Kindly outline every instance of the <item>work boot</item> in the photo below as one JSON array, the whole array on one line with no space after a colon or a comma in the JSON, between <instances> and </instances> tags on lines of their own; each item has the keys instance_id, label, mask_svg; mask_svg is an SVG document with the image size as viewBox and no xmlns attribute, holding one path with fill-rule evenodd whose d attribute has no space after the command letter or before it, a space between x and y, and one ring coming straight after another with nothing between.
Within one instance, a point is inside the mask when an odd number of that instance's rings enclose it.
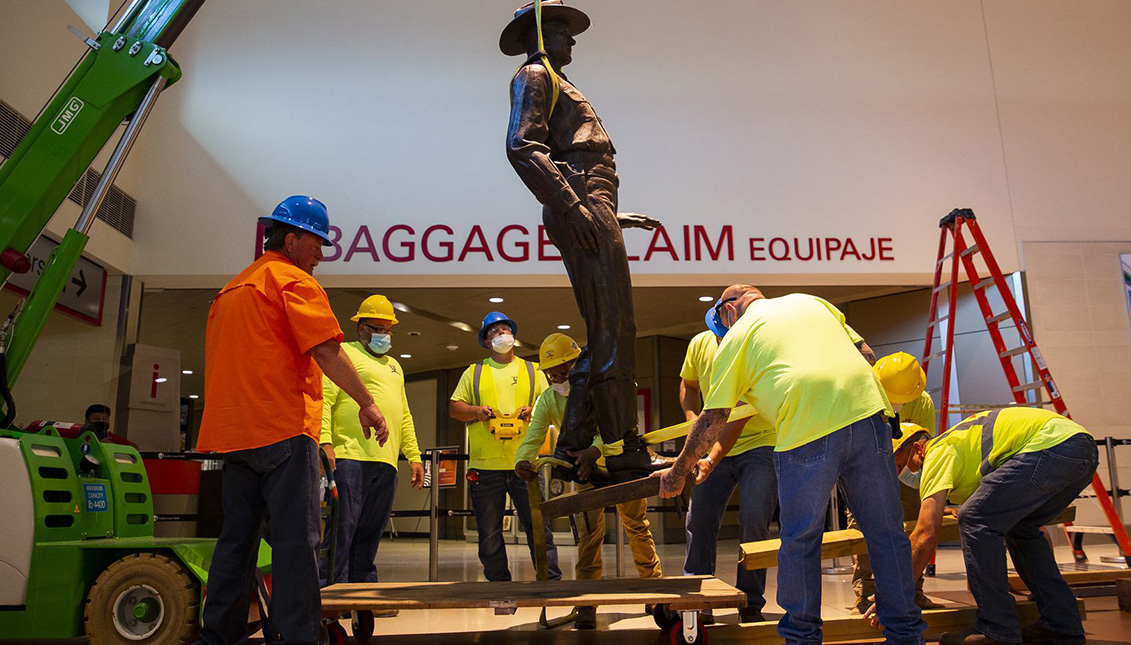
<instances>
[{"instance_id":1,"label":"work boot","mask_svg":"<svg viewBox=\"0 0 1131 645\"><path fill-rule=\"evenodd\" d=\"M640 436L635 434L623 439L624 446L622 454L606 456L605 460L607 469L612 480L616 483L621 483L647 477L655 470L652 465L652 458Z\"/></svg>"},{"instance_id":2,"label":"work boot","mask_svg":"<svg viewBox=\"0 0 1131 645\"><path fill-rule=\"evenodd\" d=\"M1084 645L1087 641L1086 636L1082 635L1071 636L1059 634L1049 630L1039 622L1022 628L1022 638L1025 643L1036 645Z\"/></svg>"},{"instance_id":3,"label":"work boot","mask_svg":"<svg viewBox=\"0 0 1131 645\"><path fill-rule=\"evenodd\" d=\"M872 606L873 602L862 596L858 596L853 604L848 606L849 612L852 615L862 615Z\"/></svg>"},{"instance_id":4,"label":"work boot","mask_svg":"<svg viewBox=\"0 0 1131 645\"><path fill-rule=\"evenodd\" d=\"M595 629L597 625L596 612L596 607L589 606L575 607L576 615L574 623L574 628L580 630L591 630Z\"/></svg>"},{"instance_id":5,"label":"work boot","mask_svg":"<svg viewBox=\"0 0 1131 645\"><path fill-rule=\"evenodd\" d=\"M705 609L697 612L697 623L700 625L711 625L715 624L715 620L712 609Z\"/></svg>"},{"instance_id":6,"label":"work boot","mask_svg":"<svg viewBox=\"0 0 1131 645\"><path fill-rule=\"evenodd\" d=\"M739 623L750 623L763 622L766 620L761 611L753 607L747 607L739 609Z\"/></svg>"},{"instance_id":7,"label":"work boot","mask_svg":"<svg viewBox=\"0 0 1131 645\"><path fill-rule=\"evenodd\" d=\"M941 635L939 641L940 645L1008 645L1005 643L997 640L983 634L974 627L971 627L967 629L959 632L946 632Z\"/></svg>"},{"instance_id":8,"label":"work boot","mask_svg":"<svg viewBox=\"0 0 1131 645\"><path fill-rule=\"evenodd\" d=\"M944 605L937 603L932 600L920 589L915 592L914 603L922 610L931 610L944 608Z\"/></svg>"}]
</instances>

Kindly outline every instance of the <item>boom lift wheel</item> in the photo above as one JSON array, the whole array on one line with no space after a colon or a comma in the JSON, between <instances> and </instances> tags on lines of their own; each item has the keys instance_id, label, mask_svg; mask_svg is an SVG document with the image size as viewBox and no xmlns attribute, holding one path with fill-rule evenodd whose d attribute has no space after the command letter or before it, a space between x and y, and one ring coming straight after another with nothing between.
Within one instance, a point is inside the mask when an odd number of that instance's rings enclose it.
<instances>
[{"instance_id":1,"label":"boom lift wheel","mask_svg":"<svg viewBox=\"0 0 1131 645\"><path fill-rule=\"evenodd\" d=\"M375 624L375 618L373 612L366 610L357 610L352 613L352 632L355 640L361 643L368 643L371 639L374 633Z\"/></svg>"},{"instance_id":2,"label":"boom lift wheel","mask_svg":"<svg viewBox=\"0 0 1131 645\"><path fill-rule=\"evenodd\" d=\"M200 592L197 582L178 560L156 553L137 553L118 559L98 576L88 595L84 615L85 630L93 645L176 645L193 642L197 636Z\"/></svg>"}]
</instances>

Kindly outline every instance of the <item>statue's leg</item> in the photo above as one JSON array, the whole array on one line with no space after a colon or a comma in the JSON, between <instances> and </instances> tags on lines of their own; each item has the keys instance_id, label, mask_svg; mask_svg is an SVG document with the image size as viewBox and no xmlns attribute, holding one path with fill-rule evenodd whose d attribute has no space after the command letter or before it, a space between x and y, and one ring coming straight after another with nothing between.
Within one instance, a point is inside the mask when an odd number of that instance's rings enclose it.
<instances>
[{"instance_id":1,"label":"statue's leg","mask_svg":"<svg viewBox=\"0 0 1131 645\"><path fill-rule=\"evenodd\" d=\"M596 221L600 231L598 253L590 253L577 249L559 247L571 281L580 312L587 326L588 375L585 406L590 406L603 441L608 444L623 440L626 444L623 455L606 458L609 471L620 479L646 475L651 461L637 432L637 388L634 375L636 332L629 267L622 233L616 219L617 205L617 178L612 168L598 165L570 175L570 183ZM567 419L563 429L567 445L583 442L582 448L592 443L591 425L579 423L573 427ZM570 239L563 234L556 235L550 224L552 217L547 217L547 228L553 240ZM573 402L574 386L571 378L571 405L583 405L581 401Z\"/></svg>"}]
</instances>

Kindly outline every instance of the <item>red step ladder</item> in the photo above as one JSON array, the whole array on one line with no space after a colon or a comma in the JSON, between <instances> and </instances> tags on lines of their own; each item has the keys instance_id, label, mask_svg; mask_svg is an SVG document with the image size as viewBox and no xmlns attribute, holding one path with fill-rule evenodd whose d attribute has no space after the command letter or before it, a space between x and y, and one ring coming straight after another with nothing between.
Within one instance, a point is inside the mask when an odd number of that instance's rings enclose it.
<instances>
[{"instance_id":1,"label":"red step ladder","mask_svg":"<svg viewBox=\"0 0 1131 645\"><path fill-rule=\"evenodd\" d=\"M1056 413L1069 417L1068 410L1001 271L981 231L973 211L969 209L955 209L939 222L941 230L928 319L925 344L921 365L925 373L934 359L944 358L940 413L941 427L946 428L949 424L955 329L954 314L956 307L960 263L965 270L1016 403L996 407L1035 405L1026 400L1027 392L1045 390ZM1110 526L1110 533L1118 544L1125 563L1131 565L1131 541L1097 472L1093 477L1092 488ZM1022 383L1013 364L1013 357L1026 354L1036 369L1037 379L1028 383ZM999 324L1010 320L1015 326L1022 342L1019 347L1007 348ZM987 293L989 287L995 287L1006 311L994 313ZM948 320L940 352L932 353L933 338L939 325ZM1086 557L1078 540L1070 540L1077 562L1087 562ZM939 317L939 293L947 291L948 308L945 316ZM974 261L979 254L982 258L989 276L980 275ZM948 280L943 281L943 271L948 259L951 263ZM953 240L948 253L948 238ZM972 242L965 237L967 231Z\"/></svg>"}]
</instances>

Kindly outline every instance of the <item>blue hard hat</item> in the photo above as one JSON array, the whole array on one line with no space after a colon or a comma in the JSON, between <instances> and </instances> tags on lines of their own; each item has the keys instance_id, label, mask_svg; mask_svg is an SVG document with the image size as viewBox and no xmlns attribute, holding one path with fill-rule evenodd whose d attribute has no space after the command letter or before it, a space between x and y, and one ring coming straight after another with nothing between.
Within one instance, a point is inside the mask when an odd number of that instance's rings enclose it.
<instances>
[{"instance_id":1,"label":"blue hard hat","mask_svg":"<svg viewBox=\"0 0 1131 645\"><path fill-rule=\"evenodd\" d=\"M517 336L518 324L503 313L495 311L488 314L484 318L478 335L479 343L482 347L486 340L486 332L489 327L495 324L504 322L508 324L511 329L513 335Z\"/></svg>"},{"instance_id":2,"label":"blue hard hat","mask_svg":"<svg viewBox=\"0 0 1131 645\"><path fill-rule=\"evenodd\" d=\"M720 338L724 337L728 330L722 323L717 313L717 308L722 302L721 297L713 307L708 310L705 315L705 319L706 325L710 331Z\"/></svg>"},{"instance_id":3,"label":"blue hard hat","mask_svg":"<svg viewBox=\"0 0 1131 645\"><path fill-rule=\"evenodd\" d=\"M309 196L295 195L283 200L274 210L270 216L259 217L258 221L266 227L270 228L273 222L283 223L313 234L321 238L325 247L333 244L329 236L330 228L327 209L324 203Z\"/></svg>"}]
</instances>

